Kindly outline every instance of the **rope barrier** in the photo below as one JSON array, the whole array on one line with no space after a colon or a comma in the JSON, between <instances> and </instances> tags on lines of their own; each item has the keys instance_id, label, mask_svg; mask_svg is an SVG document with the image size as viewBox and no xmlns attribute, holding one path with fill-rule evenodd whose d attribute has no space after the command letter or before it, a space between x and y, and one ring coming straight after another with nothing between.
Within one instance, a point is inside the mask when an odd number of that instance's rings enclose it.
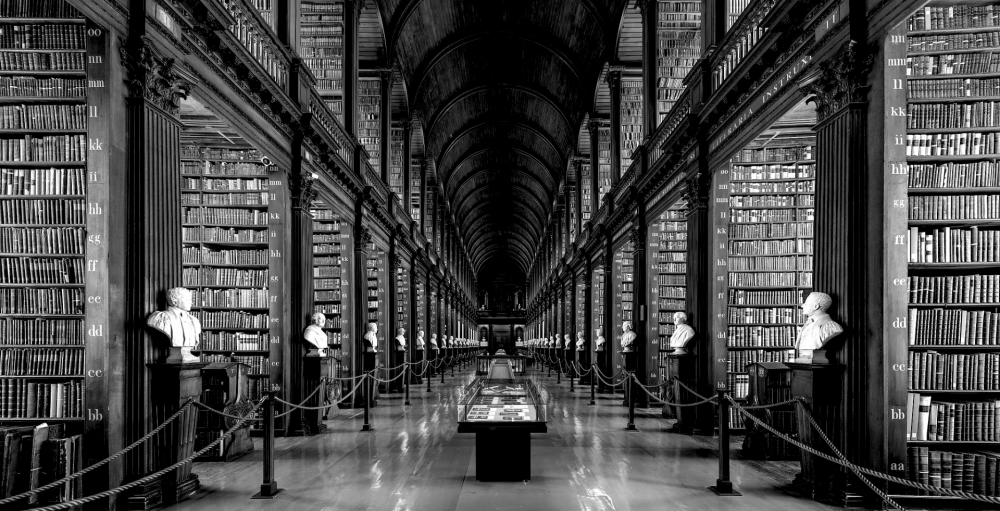
<instances>
[{"instance_id":1,"label":"rope barrier","mask_svg":"<svg viewBox=\"0 0 1000 511\"><path fill-rule=\"evenodd\" d=\"M644 392L645 392L654 400L667 406L678 407L690 407L697 406L716 400L719 396L713 396L702 400L698 402L688 403L671 403L660 399L651 393L647 390L646 386L640 384L640 386ZM634 382L638 383L637 379L634 375L631 377L636 378Z\"/></svg>"},{"instance_id":2,"label":"rope barrier","mask_svg":"<svg viewBox=\"0 0 1000 511\"><path fill-rule=\"evenodd\" d=\"M191 462L198 457L209 451L225 439L233 432L241 427L246 419L243 419L206 446L189 457L142 478L124 485L92 495L57 504L32 509L29 511L52 511L69 510L81 505L90 503L125 491L147 483L175 470L180 467ZM262 406L266 398L262 398L257 404L252 407L247 416L252 415Z\"/></svg>"},{"instance_id":3,"label":"rope barrier","mask_svg":"<svg viewBox=\"0 0 1000 511\"><path fill-rule=\"evenodd\" d=\"M55 488L64 483L82 476L122 456L133 449L149 440L177 418L193 403L197 403L193 398L189 398L177 411L158 426L142 437L120 451L77 472L32 490L0 500L0 505L11 503L23 498Z\"/></svg>"},{"instance_id":4,"label":"rope barrier","mask_svg":"<svg viewBox=\"0 0 1000 511\"><path fill-rule=\"evenodd\" d=\"M373 378L376 382L383 383L390 383L401 378L405 373L401 372L397 375L397 376L388 380L382 380L375 376L373 376Z\"/></svg>"},{"instance_id":5,"label":"rope barrier","mask_svg":"<svg viewBox=\"0 0 1000 511\"><path fill-rule=\"evenodd\" d=\"M336 404L344 401L351 396L364 380L363 378L352 390L350 393L333 403L319 405L317 406L308 406L303 404L295 405L287 402L279 398L275 397L275 401L288 406L293 407L293 409L312 410L323 410L331 407ZM279 417L282 415L277 415L274 417ZM364 376L368 376L367 372Z\"/></svg>"}]
</instances>

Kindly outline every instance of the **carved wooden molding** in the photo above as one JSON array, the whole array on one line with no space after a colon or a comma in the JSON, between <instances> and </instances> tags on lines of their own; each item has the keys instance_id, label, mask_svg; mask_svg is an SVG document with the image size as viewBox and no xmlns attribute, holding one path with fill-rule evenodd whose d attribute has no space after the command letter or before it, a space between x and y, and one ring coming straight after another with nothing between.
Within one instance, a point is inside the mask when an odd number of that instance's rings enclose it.
<instances>
[{"instance_id":1,"label":"carved wooden molding","mask_svg":"<svg viewBox=\"0 0 1000 511\"><path fill-rule=\"evenodd\" d=\"M172 115L177 116L179 112L179 101L187 97L194 84L194 80L176 66L176 59L164 57L154 49L148 37L143 36L136 40L120 39L120 56L125 72L125 83L131 97L145 99Z\"/></svg>"},{"instance_id":2,"label":"carved wooden molding","mask_svg":"<svg viewBox=\"0 0 1000 511\"><path fill-rule=\"evenodd\" d=\"M709 200L711 181L712 176L698 172L687 178L684 184L685 187L682 196L688 205L688 210L692 212L701 209L707 209Z\"/></svg>"},{"instance_id":3,"label":"carved wooden molding","mask_svg":"<svg viewBox=\"0 0 1000 511\"><path fill-rule=\"evenodd\" d=\"M809 98L817 105L817 117L820 122L850 103L865 102L868 89L867 78L875 59L874 52L866 51L854 41L849 41L842 46L839 52L829 59L821 63L816 71L799 83L802 90L813 97Z\"/></svg>"}]
</instances>

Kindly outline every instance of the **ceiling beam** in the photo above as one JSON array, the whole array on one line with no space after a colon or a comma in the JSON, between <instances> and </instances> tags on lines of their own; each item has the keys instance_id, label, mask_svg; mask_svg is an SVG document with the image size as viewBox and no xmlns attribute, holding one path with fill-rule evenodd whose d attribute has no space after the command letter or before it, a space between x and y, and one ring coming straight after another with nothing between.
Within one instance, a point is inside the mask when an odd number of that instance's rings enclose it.
<instances>
[{"instance_id":1,"label":"ceiling beam","mask_svg":"<svg viewBox=\"0 0 1000 511\"><path fill-rule=\"evenodd\" d=\"M425 132L428 139L430 138L439 120L460 102L479 93L493 90L508 89L526 94L536 98L556 112L568 130L576 136L579 130L574 128L574 123L570 121L569 115L558 102L555 98L546 91L541 90L532 85L527 85L505 82L491 82L486 84L468 85L457 90L438 107L427 124Z\"/></svg>"}]
</instances>

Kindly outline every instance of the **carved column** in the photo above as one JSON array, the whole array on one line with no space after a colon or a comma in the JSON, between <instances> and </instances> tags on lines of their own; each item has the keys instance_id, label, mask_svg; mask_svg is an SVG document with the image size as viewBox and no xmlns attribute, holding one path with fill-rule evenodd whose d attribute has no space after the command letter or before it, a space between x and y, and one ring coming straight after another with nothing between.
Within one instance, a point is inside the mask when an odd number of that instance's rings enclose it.
<instances>
[{"instance_id":1,"label":"carved column","mask_svg":"<svg viewBox=\"0 0 1000 511\"><path fill-rule=\"evenodd\" d=\"M291 198L291 212L289 225L290 245L288 261L293 262L285 267L289 278L286 288L290 299L287 305L291 312L288 319L292 336L290 349L284 351L289 355L283 364L292 384L286 393L290 402L299 403L319 385L320 374L310 374L305 370L303 356L309 347L301 335L310 323L314 297L312 226L312 217L308 211L317 194L311 172L303 168L303 149L297 136L292 168L288 181ZM287 422L290 434L315 434L323 427L319 411L304 411L296 410L291 413ZM316 406L323 401L314 399L311 405Z\"/></svg>"},{"instance_id":2,"label":"carved column","mask_svg":"<svg viewBox=\"0 0 1000 511\"><path fill-rule=\"evenodd\" d=\"M584 258L582 264L583 306L582 310L577 311L577 314L582 314L584 339L585 340L584 351L579 352L580 359L579 361L585 372L592 360L594 345L596 339L591 327L593 321L592 278L592 267L590 257L588 253L584 252L580 256ZM580 380L581 385L590 384L590 378L594 377L592 372Z\"/></svg>"},{"instance_id":3,"label":"carved column","mask_svg":"<svg viewBox=\"0 0 1000 511\"><path fill-rule=\"evenodd\" d=\"M603 374L609 376L614 374L615 368L613 363L615 351L621 348L614 336L616 326L613 321L614 299L613 256L610 234L605 230L602 242L597 248L602 252L597 264L603 270L603 304L604 316L601 328L605 341L604 352L598 354L598 366ZM603 392L614 392L614 389L602 384Z\"/></svg>"},{"instance_id":4,"label":"carved column","mask_svg":"<svg viewBox=\"0 0 1000 511\"><path fill-rule=\"evenodd\" d=\"M703 167L685 182L684 198L687 203L687 244L686 303L689 324L699 334L693 344L694 359L696 363L695 377L697 385L693 388L701 395L712 395L715 391L713 383L713 366L716 336L711 327L712 289L710 283L713 278L711 250L713 227L708 205L711 179L706 160L698 163ZM711 405L695 407L693 412L684 417L691 417L692 423L680 425L682 431L712 432L714 427L715 408ZM685 403L697 400L687 392L679 396Z\"/></svg>"},{"instance_id":5,"label":"carved column","mask_svg":"<svg viewBox=\"0 0 1000 511\"><path fill-rule=\"evenodd\" d=\"M420 182L419 199L419 203L421 215L420 230L422 238L426 240L429 236L429 231L428 226L431 216L427 206L427 201L428 169L430 165L430 159L426 158L421 161L419 170Z\"/></svg>"},{"instance_id":6,"label":"carved column","mask_svg":"<svg viewBox=\"0 0 1000 511\"><path fill-rule=\"evenodd\" d=\"M164 290L182 285L181 184L177 176L180 160L178 100L186 96L194 80L176 67L174 59L164 56L145 35L144 20L133 20L130 39L119 41L120 57L127 89L125 165L112 167L114 174L106 177L110 181L108 208L110 231L118 234L108 241L116 254L124 258L118 263L110 262L108 278L114 294L119 296L111 313L108 328L109 338L123 350L123 444L132 443L159 424L159 420L174 413L180 403L175 399L154 399L156 379L148 366L160 358L147 329L142 327L148 314L165 306ZM162 434L170 436L175 450L160 450L151 442L127 455L124 467L124 480L135 480L192 454L197 411L192 409L175 423L186 427L174 427ZM142 486L124 498L133 506L142 507L158 501L174 502L198 488L198 481L188 465L152 483ZM92 143L91 152L111 150ZM185 392L200 394L200 380L197 389L185 387ZM171 384L181 385L175 378Z\"/></svg>"},{"instance_id":7,"label":"carved column","mask_svg":"<svg viewBox=\"0 0 1000 511\"><path fill-rule=\"evenodd\" d=\"M621 169L621 160L620 156L621 150L621 70L616 66L612 66L609 70L606 77L606 82L609 88L610 96L610 156L611 178L611 186L614 187L618 182L624 169Z\"/></svg>"},{"instance_id":8,"label":"carved column","mask_svg":"<svg viewBox=\"0 0 1000 511\"><path fill-rule=\"evenodd\" d=\"M853 462L889 473L886 459L892 454L900 464L905 462L905 441L893 444L886 404L891 404L893 388L905 406L906 375L885 374L883 361L894 360L906 363L906 332L894 347L888 314L892 301L883 290L893 272L906 279L906 259L891 261L882 258L888 235L905 231L905 211L901 228L892 227L884 206L890 192L882 163L882 146L869 140L883 140L881 115L870 116L866 97L872 60L851 42L847 44L801 84L817 105L816 202L813 289L830 294L834 302L829 312L845 331L830 345L832 358L845 366L840 406L816 407L812 412L841 451ZM818 497L825 494L841 505L861 505L861 488L849 472L828 464L825 469L833 472L829 487L811 488ZM896 193L905 200L905 178ZM905 299L895 312L905 317ZM901 93L895 106L905 107L905 97ZM886 95L884 106L887 112L893 99ZM881 68L874 75L879 78L889 71ZM844 233L851 233L851 243L844 243ZM900 430L897 438L905 438L905 429ZM900 56L905 59L905 45Z\"/></svg>"},{"instance_id":9,"label":"carved column","mask_svg":"<svg viewBox=\"0 0 1000 511\"><path fill-rule=\"evenodd\" d=\"M600 194L599 192L601 184L599 180L599 142L600 122L594 118L593 112L587 126L590 138L590 174L591 178L590 195L587 199L591 205L591 220L596 215L600 205Z\"/></svg>"},{"instance_id":10,"label":"carved column","mask_svg":"<svg viewBox=\"0 0 1000 511\"><path fill-rule=\"evenodd\" d=\"M577 156L573 161L576 191L575 196L575 203L577 212L575 220L576 235L578 239L582 236L583 216L583 206L585 202L590 200L590 198L584 198L583 193L584 187L582 186L583 172L582 168L584 160Z\"/></svg>"},{"instance_id":11,"label":"carved column","mask_svg":"<svg viewBox=\"0 0 1000 511\"><path fill-rule=\"evenodd\" d=\"M367 280L365 263L367 259L369 245L373 242L373 236L371 230L365 225L364 210L368 192L365 192L356 202L359 213L356 219L354 245L354 273L353 277L354 287L354 303L358 305L353 307L354 311L355 332L352 351L353 375L361 375L366 370L365 361L368 357L364 336L367 331L367 301L366 289L364 284ZM364 406L364 397L359 387L352 400L355 408Z\"/></svg>"},{"instance_id":12,"label":"carved column","mask_svg":"<svg viewBox=\"0 0 1000 511\"><path fill-rule=\"evenodd\" d=\"M647 322L650 308L648 303L640 298L646 296L643 289L647 284L646 241L645 206L641 199L637 204L633 228L630 233L630 240L633 246L633 268L634 274L633 285L634 303L633 318L633 331L637 336L634 343L636 354L636 369L635 373L640 383L649 384L650 371L657 371L658 345L650 343L659 341L648 334ZM635 397L636 406L643 407L648 407L648 396L646 392L638 391Z\"/></svg>"}]
</instances>

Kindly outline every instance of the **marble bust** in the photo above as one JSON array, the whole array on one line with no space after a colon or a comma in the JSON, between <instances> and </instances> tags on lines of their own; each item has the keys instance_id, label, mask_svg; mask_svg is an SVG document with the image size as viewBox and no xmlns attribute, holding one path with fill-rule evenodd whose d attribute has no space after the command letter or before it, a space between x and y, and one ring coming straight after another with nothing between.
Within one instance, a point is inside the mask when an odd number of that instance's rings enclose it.
<instances>
[{"instance_id":1,"label":"marble bust","mask_svg":"<svg viewBox=\"0 0 1000 511\"><path fill-rule=\"evenodd\" d=\"M576 348L577 351L585 351L585 347L586 341L584 335L585 334L581 331L577 333Z\"/></svg>"},{"instance_id":2,"label":"marble bust","mask_svg":"<svg viewBox=\"0 0 1000 511\"><path fill-rule=\"evenodd\" d=\"M633 352L634 342L637 336L632 330L632 325L630 321L624 321L622 324L623 333L621 337L621 347L623 352Z\"/></svg>"},{"instance_id":3,"label":"marble bust","mask_svg":"<svg viewBox=\"0 0 1000 511\"><path fill-rule=\"evenodd\" d=\"M570 334L564 334L564 345L563 347L567 350L568 350L572 349L573 345Z\"/></svg>"},{"instance_id":4,"label":"marble bust","mask_svg":"<svg viewBox=\"0 0 1000 511\"><path fill-rule=\"evenodd\" d=\"M377 335L377 326L375 322L371 322L367 324L367 331L363 337L366 342L365 350L368 352L377 351L377 346L378 342Z\"/></svg>"},{"instance_id":5,"label":"marble bust","mask_svg":"<svg viewBox=\"0 0 1000 511\"><path fill-rule=\"evenodd\" d=\"M400 327L397 331L397 336L395 337L396 345L396 351L405 351L406 348L405 329Z\"/></svg>"},{"instance_id":6,"label":"marble bust","mask_svg":"<svg viewBox=\"0 0 1000 511\"><path fill-rule=\"evenodd\" d=\"M563 340L558 334L554 336L555 343L554 346L557 349L562 349L563 347Z\"/></svg>"},{"instance_id":7,"label":"marble bust","mask_svg":"<svg viewBox=\"0 0 1000 511\"><path fill-rule=\"evenodd\" d=\"M804 325L800 330L795 343L797 354L796 363L814 363L814 351L820 350L831 340L843 332L842 327L830 317L827 311L832 304L832 299L828 294L820 292L812 292L801 306L803 313L807 318ZM821 360L815 362L828 362L824 355Z\"/></svg>"},{"instance_id":8,"label":"marble bust","mask_svg":"<svg viewBox=\"0 0 1000 511\"><path fill-rule=\"evenodd\" d=\"M166 295L167 306L164 310L154 312L147 318L147 325L166 336L169 341L169 352L166 363L181 363L200 362L199 358L190 352L199 343L201 331L200 320L189 312L192 306L192 293L186 288L177 287L167 290Z\"/></svg>"},{"instance_id":9,"label":"marble bust","mask_svg":"<svg viewBox=\"0 0 1000 511\"><path fill-rule=\"evenodd\" d=\"M606 340L603 335L602 329L594 329L597 336L595 342L595 351L604 351L604 347Z\"/></svg>"},{"instance_id":10,"label":"marble bust","mask_svg":"<svg viewBox=\"0 0 1000 511\"><path fill-rule=\"evenodd\" d=\"M423 350L425 346L424 335L424 330L419 330L417 336L415 343L416 341L416 348L420 350Z\"/></svg>"},{"instance_id":11,"label":"marble bust","mask_svg":"<svg viewBox=\"0 0 1000 511\"><path fill-rule=\"evenodd\" d=\"M315 357L321 357L326 356L328 347L328 341L327 334L322 329L326 322L325 315L317 312L311 315L311 324L305 328L303 335L303 339L312 346L309 350L306 356Z\"/></svg>"},{"instance_id":12,"label":"marble bust","mask_svg":"<svg viewBox=\"0 0 1000 511\"><path fill-rule=\"evenodd\" d=\"M687 324L687 317L686 313L678 311L673 314L675 330L670 339L670 348L675 349L674 354L686 354L688 344L694 336L695 332L693 328Z\"/></svg>"},{"instance_id":13,"label":"marble bust","mask_svg":"<svg viewBox=\"0 0 1000 511\"><path fill-rule=\"evenodd\" d=\"M435 351L440 349L438 342L437 335L436 333L432 333L430 341L431 349Z\"/></svg>"}]
</instances>

